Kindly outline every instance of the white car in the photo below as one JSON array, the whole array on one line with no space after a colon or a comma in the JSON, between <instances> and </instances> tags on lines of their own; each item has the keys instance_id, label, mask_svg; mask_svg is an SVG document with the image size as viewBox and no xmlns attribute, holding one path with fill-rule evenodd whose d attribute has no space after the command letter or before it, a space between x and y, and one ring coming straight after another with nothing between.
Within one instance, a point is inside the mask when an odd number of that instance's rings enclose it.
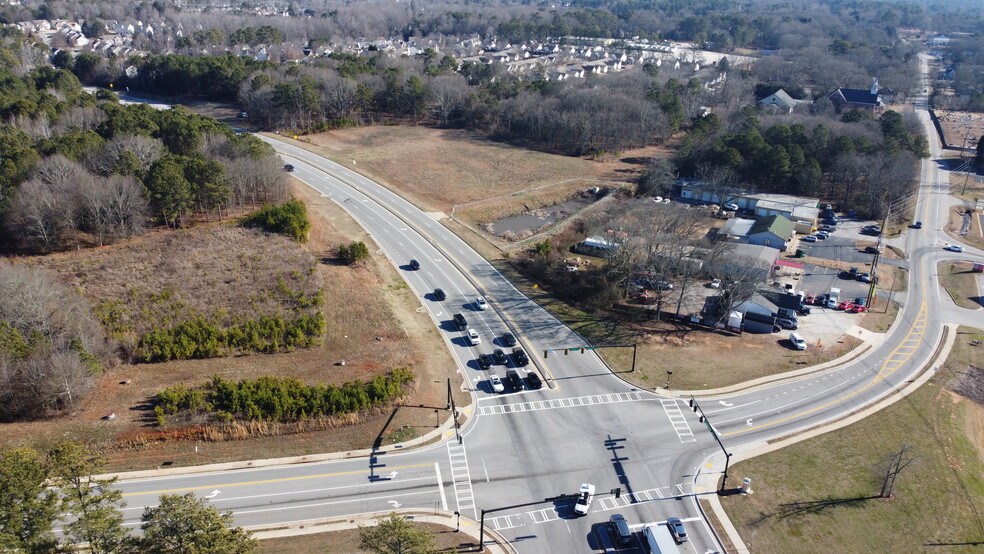
<instances>
[{"instance_id":1,"label":"white car","mask_svg":"<svg viewBox=\"0 0 984 554\"><path fill-rule=\"evenodd\" d=\"M586 483L581 485L578 494L578 498L574 507L575 514L580 515L586 515L595 493L595 486L591 484Z\"/></svg>"},{"instance_id":2,"label":"white car","mask_svg":"<svg viewBox=\"0 0 984 554\"><path fill-rule=\"evenodd\" d=\"M807 236L803 236L800 240L804 242L815 242L818 240L816 236L810 235L805 235Z\"/></svg>"},{"instance_id":3,"label":"white car","mask_svg":"<svg viewBox=\"0 0 984 554\"><path fill-rule=\"evenodd\" d=\"M494 393L503 393L505 389L503 384L499 376L495 374L491 374L489 378L489 383L491 388Z\"/></svg>"},{"instance_id":4,"label":"white car","mask_svg":"<svg viewBox=\"0 0 984 554\"><path fill-rule=\"evenodd\" d=\"M797 333L792 333L789 335L789 339L793 346L798 350L807 350L807 345L805 341L802 336Z\"/></svg>"},{"instance_id":5,"label":"white car","mask_svg":"<svg viewBox=\"0 0 984 554\"><path fill-rule=\"evenodd\" d=\"M479 310L486 310L488 306L486 300L481 296L476 299L475 304L476 308Z\"/></svg>"},{"instance_id":6,"label":"white car","mask_svg":"<svg viewBox=\"0 0 984 554\"><path fill-rule=\"evenodd\" d=\"M947 245L944 249L949 251L956 252L963 252L963 247L959 245L950 244L952 245Z\"/></svg>"},{"instance_id":7,"label":"white car","mask_svg":"<svg viewBox=\"0 0 984 554\"><path fill-rule=\"evenodd\" d=\"M737 204L733 203L728 203L724 205L724 209L731 211L737 211L739 208Z\"/></svg>"},{"instance_id":8,"label":"white car","mask_svg":"<svg viewBox=\"0 0 984 554\"><path fill-rule=\"evenodd\" d=\"M721 279L716 278L711 281L709 285L712 288L718 289L721 285Z\"/></svg>"},{"instance_id":9,"label":"white car","mask_svg":"<svg viewBox=\"0 0 984 554\"><path fill-rule=\"evenodd\" d=\"M477 331L473 329L469 328L467 331L469 341L471 345L475 346L481 343L481 339Z\"/></svg>"}]
</instances>

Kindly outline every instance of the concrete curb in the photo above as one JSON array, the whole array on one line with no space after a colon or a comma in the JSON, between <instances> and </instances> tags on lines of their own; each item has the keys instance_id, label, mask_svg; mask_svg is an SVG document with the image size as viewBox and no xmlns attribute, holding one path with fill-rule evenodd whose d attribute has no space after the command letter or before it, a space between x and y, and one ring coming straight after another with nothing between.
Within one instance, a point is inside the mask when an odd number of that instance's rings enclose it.
<instances>
[{"instance_id":1,"label":"concrete curb","mask_svg":"<svg viewBox=\"0 0 984 554\"><path fill-rule=\"evenodd\" d=\"M259 540L353 529L361 525L372 525L378 519L393 513L403 515L417 522L433 523L455 528L457 523L455 513L440 510L436 511L427 511L411 509L400 509L388 511L340 517L300 521L275 528L264 527L245 527L252 532L253 537ZM494 530L486 528L485 535L495 541L490 543L486 537L484 546L493 554L516 554L514 547ZM479 537L479 522L466 516L460 516L460 532L474 539L477 545Z\"/></svg>"},{"instance_id":2,"label":"concrete curb","mask_svg":"<svg viewBox=\"0 0 984 554\"><path fill-rule=\"evenodd\" d=\"M799 442L851 425L901 400L921 387L935 375L938 361L946 359L955 342L957 326L952 324L944 325L945 336L938 349L929 360L919 376L911 381L905 388L901 389L870 406L839 419L772 443L763 443L735 451L732 457L732 464L778 450ZM740 535L723 508L717 495L711 495L708 500L711 510L720 523L723 532L734 546L735 552L745 554L749 552ZM698 493L702 490L712 491L717 489L717 484L720 473L702 473L698 478ZM715 453L704 460L712 465L724 463L724 454Z\"/></svg>"},{"instance_id":3,"label":"concrete curb","mask_svg":"<svg viewBox=\"0 0 984 554\"><path fill-rule=\"evenodd\" d=\"M121 480L180 475L220 471L261 468L346 459L355 459L377 454L400 452L433 440L444 438L445 433L453 436L454 424L454 417L449 417L438 427L424 435L405 442L374 449L364 449L349 451L246 461L226 462L211 464L179 467L173 468L111 473L100 477L105 478L117 478ZM473 403L467 406L457 408L459 412L466 420L462 428L472 419L466 415L472 413L477 404Z\"/></svg>"}]
</instances>

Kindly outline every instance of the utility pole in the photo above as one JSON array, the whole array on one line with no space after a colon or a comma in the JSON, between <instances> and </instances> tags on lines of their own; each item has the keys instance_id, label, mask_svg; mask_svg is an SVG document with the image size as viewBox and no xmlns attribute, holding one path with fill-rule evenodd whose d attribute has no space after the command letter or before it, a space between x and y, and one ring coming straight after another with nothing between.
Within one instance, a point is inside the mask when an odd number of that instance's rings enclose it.
<instances>
[{"instance_id":1,"label":"utility pole","mask_svg":"<svg viewBox=\"0 0 984 554\"><path fill-rule=\"evenodd\" d=\"M724 446L718 434L715 430L698 404L695 398L691 397L689 401L689 405L695 413L699 413L699 421L705 425L717 442L726 456L726 461L723 476L722 484L718 492L722 492L726 489L726 485L731 457L732 453L728 452Z\"/></svg>"}]
</instances>

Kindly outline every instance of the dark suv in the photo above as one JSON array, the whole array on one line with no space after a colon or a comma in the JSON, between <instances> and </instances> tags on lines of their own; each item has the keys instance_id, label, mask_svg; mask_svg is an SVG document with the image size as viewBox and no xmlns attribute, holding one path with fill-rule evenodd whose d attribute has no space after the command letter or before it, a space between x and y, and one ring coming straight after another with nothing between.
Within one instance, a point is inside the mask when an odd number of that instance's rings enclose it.
<instances>
[{"instance_id":1,"label":"dark suv","mask_svg":"<svg viewBox=\"0 0 984 554\"><path fill-rule=\"evenodd\" d=\"M444 301L446 298L446 293L442 290L444 289L436 288L433 293L434 296L437 301Z\"/></svg>"},{"instance_id":2,"label":"dark suv","mask_svg":"<svg viewBox=\"0 0 984 554\"><path fill-rule=\"evenodd\" d=\"M467 321L463 315L459 313L453 316L453 321L456 327L460 331L464 331L468 326Z\"/></svg>"},{"instance_id":3,"label":"dark suv","mask_svg":"<svg viewBox=\"0 0 984 554\"><path fill-rule=\"evenodd\" d=\"M515 391L521 391L524 389L523 380L519 375L516 370L508 370L506 374L506 380L511 388Z\"/></svg>"},{"instance_id":4,"label":"dark suv","mask_svg":"<svg viewBox=\"0 0 984 554\"><path fill-rule=\"evenodd\" d=\"M611 516L609 524L612 535L618 543L623 545L630 544L632 540L632 533L625 518L620 514L615 514Z\"/></svg>"},{"instance_id":5,"label":"dark suv","mask_svg":"<svg viewBox=\"0 0 984 554\"><path fill-rule=\"evenodd\" d=\"M516 365L519 366L524 366L529 363L529 359L527 355L522 348L514 348L512 351L512 356Z\"/></svg>"},{"instance_id":6,"label":"dark suv","mask_svg":"<svg viewBox=\"0 0 984 554\"><path fill-rule=\"evenodd\" d=\"M410 269L415 271L420 269L420 263L415 259L411 259L409 263L409 265Z\"/></svg>"},{"instance_id":7,"label":"dark suv","mask_svg":"<svg viewBox=\"0 0 984 554\"><path fill-rule=\"evenodd\" d=\"M531 390L537 390L543 387L543 383L539 376L534 371L530 371L527 375L526 379L527 379L528 388Z\"/></svg>"}]
</instances>

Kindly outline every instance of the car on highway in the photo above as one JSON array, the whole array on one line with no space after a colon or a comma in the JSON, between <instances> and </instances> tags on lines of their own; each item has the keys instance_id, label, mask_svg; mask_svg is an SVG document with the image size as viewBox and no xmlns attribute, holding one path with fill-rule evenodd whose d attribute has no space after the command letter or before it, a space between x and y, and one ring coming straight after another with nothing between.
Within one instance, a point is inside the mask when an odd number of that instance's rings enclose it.
<instances>
[{"instance_id":1,"label":"car on highway","mask_svg":"<svg viewBox=\"0 0 984 554\"><path fill-rule=\"evenodd\" d=\"M501 338L501 342L504 346L511 347L517 345L517 340L513 334L507 332L503 334Z\"/></svg>"},{"instance_id":2,"label":"car on highway","mask_svg":"<svg viewBox=\"0 0 984 554\"><path fill-rule=\"evenodd\" d=\"M469 328L467 331L468 338L471 345L473 346L477 345L481 343L481 339L477 331L474 329Z\"/></svg>"},{"instance_id":3,"label":"car on highway","mask_svg":"<svg viewBox=\"0 0 984 554\"><path fill-rule=\"evenodd\" d=\"M516 365L521 367L526 365L529 363L529 359L525 351L521 348L514 348L512 351L512 357Z\"/></svg>"},{"instance_id":4,"label":"car on highway","mask_svg":"<svg viewBox=\"0 0 984 554\"><path fill-rule=\"evenodd\" d=\"M944 250L955 252L963 252L963 247L959 245L952 244L944 247Z\"/></svg>"},{"instance_id":5,"label":"car on highway","mask_svg":"<svg viewBox=\"0 0 984 554\"><path fill-rule=\"evenodd\" d=\"M459 313L454 315L452 321L456 328L460 331L464 331L468 328L468 324L466 319L463 315Z\"/></svg>"},{"instance_id":6,"label":"car on highway","mask_svg":"<svg viewBox=\"0 0 984 554\"><path fill-rule=\"evenodd\" d=\"M498 364L507 364L508 358L502 349L494 349L492 356L493 361Z\"/></svg>"},{"instance_id":7,"label":"car on highway","mask_svg":"<svg viewBox=\"0 0 984 554\"><path fill-rule=\"evenodd\" d=\"M294 166L290 164L286 164L285 166L284 164L284 170L288 172L292 172L295 170Z\"/></svg>"},{"instance_id":8,"label":"car on highway","mask_svg":"<svg viewBox=\"0 0 984 554\"><path fill-rule=\"evenodd\" d=\"M530 371L527 375L526 379L529 390L537 390L543 387L543 383L539 376L534 371Z\"/></svg>"},{"instance_id":9,"label":"car on highway","mask_svg":"<svg viewBox=\"0 0 984 554\"><path fill-rule=\"evenodd\" d=\"M495 393L503 393L505 389L502 381L497 374L491 374L488 379L490 386L491 390Z\"/></svg>"},{"instance_id":10,"label":"car on highway","mask_svg":"<svg viewBox=\"0 0 984 554\"><path fill-rule=\"evenodd\" d=\"M410 269L415 271L420 269L420 263L415 259L411 259L409 263L409 265Z\"/></svg>"},{"instance_id":11,"label":"car on highway","mask_svg":"<svg viewBox=\"0 0 984 554\"><path fill-rule=\"evenodd\" d=\"M667 526L669 529L671 534L676 541L680 543L689 541L689 537L682 521L679 518L673 517L667 519Z\"/></svg>"},{"instance_id":12,"label":"car on highway","mask_svg":"<svg viewBox=\"0 0 984 554\"><path fill-rule=\"evenodd\" d=\"M486 310L488 306L487 302L484 298L484 297L479 296L475 301L475 306L477 310Z\"/></svg>"},{"instance_id":13,"label":"car on highway","mask_svg":"<svg viewBox=\"0 0 984 554\"><path fill-rule=\"evenodd\" d=\"M506 374L506 380L510 387L514 391L522 391L524 388L523 379L521 378L516 370L508 370Z\"/></svg>"},{"instance_id":14,"label":"car on highway","mask_svg":"<svg viewBox=\"0 0 984 554\"><path fill-rule=\"evenodd\" d=\"M579 487L577 500L574 507L575 514L583 516L587 514L595 492L595 487L593 484L585 483Z\"/></svg>"},{"instance_id":15,"label":"car on highway","mask_svg":"<svg viewBox=\"0 0 984 554\"><path fill-rule=\"evenodd\" d=\"M923 226L922 221L916 221L912 226L913 229L922 229Z\"/></svg>"},{"instance_id":16,"label":"car on highway","mask_svg":"<svg viewBox=\"0 0 984 554\"><path fill-rule=\"evenodd\" d=\"M610 517L609 524L609 528L614 539L618 543L622 545L630 544L632 540L632 534L626 519L622 514L614 514Z\"/></svg>"},{"instance_id":17,"label":"car on highway","mask_svg":"<svg viewBox=\"0 0 984 554\"><path fill-rule=\"evenodd\" d=\"M801 241L808 242L815 242L818 240L816 236L812 235L806 235L801 238Z\"/></svg>"},{"instance_id":18,"label":"car on highway","mask_svg":"<svg viewBox=\"0 0 984 554\"><path fill-rule=\"evenodd\" d=\"M433 293L434 296L437 301L444 301L446 298L446 293L440 288L436 288Z\"/></svg>"},{"instance_id":19,"label":"car on highway","mask_svg":"<svg viewBox=\"0 0 984 554\"><path fill-rule=\"evenodd\" d=\"M480 354L478 359L478 363L481 369L485 370L490 368L492 364L492 357L487 354Z\"/></svg>"},{"instance_id":20,"label":"car on highway","mask_svg":"<svg viewBox=\"0 0 984 554\"><path fill-rule=\"evenodd\" d=\"M851 310L854 306L852 302L844 301L845 302L841 302L837 305L837 309L843 310L846 311Z\"/></svg>"},{"instance_id":21,"label":"car on highway","mask_svg":"<svg viewBox=\"0 0 984 554\"><path fill-rule=\"evenodd\" d=\"M789 335L789 339L795 349L800 350L807 350L807 345L805 341L802 336L797 333L792 333Z\"/></svg>"}]
</instances>

